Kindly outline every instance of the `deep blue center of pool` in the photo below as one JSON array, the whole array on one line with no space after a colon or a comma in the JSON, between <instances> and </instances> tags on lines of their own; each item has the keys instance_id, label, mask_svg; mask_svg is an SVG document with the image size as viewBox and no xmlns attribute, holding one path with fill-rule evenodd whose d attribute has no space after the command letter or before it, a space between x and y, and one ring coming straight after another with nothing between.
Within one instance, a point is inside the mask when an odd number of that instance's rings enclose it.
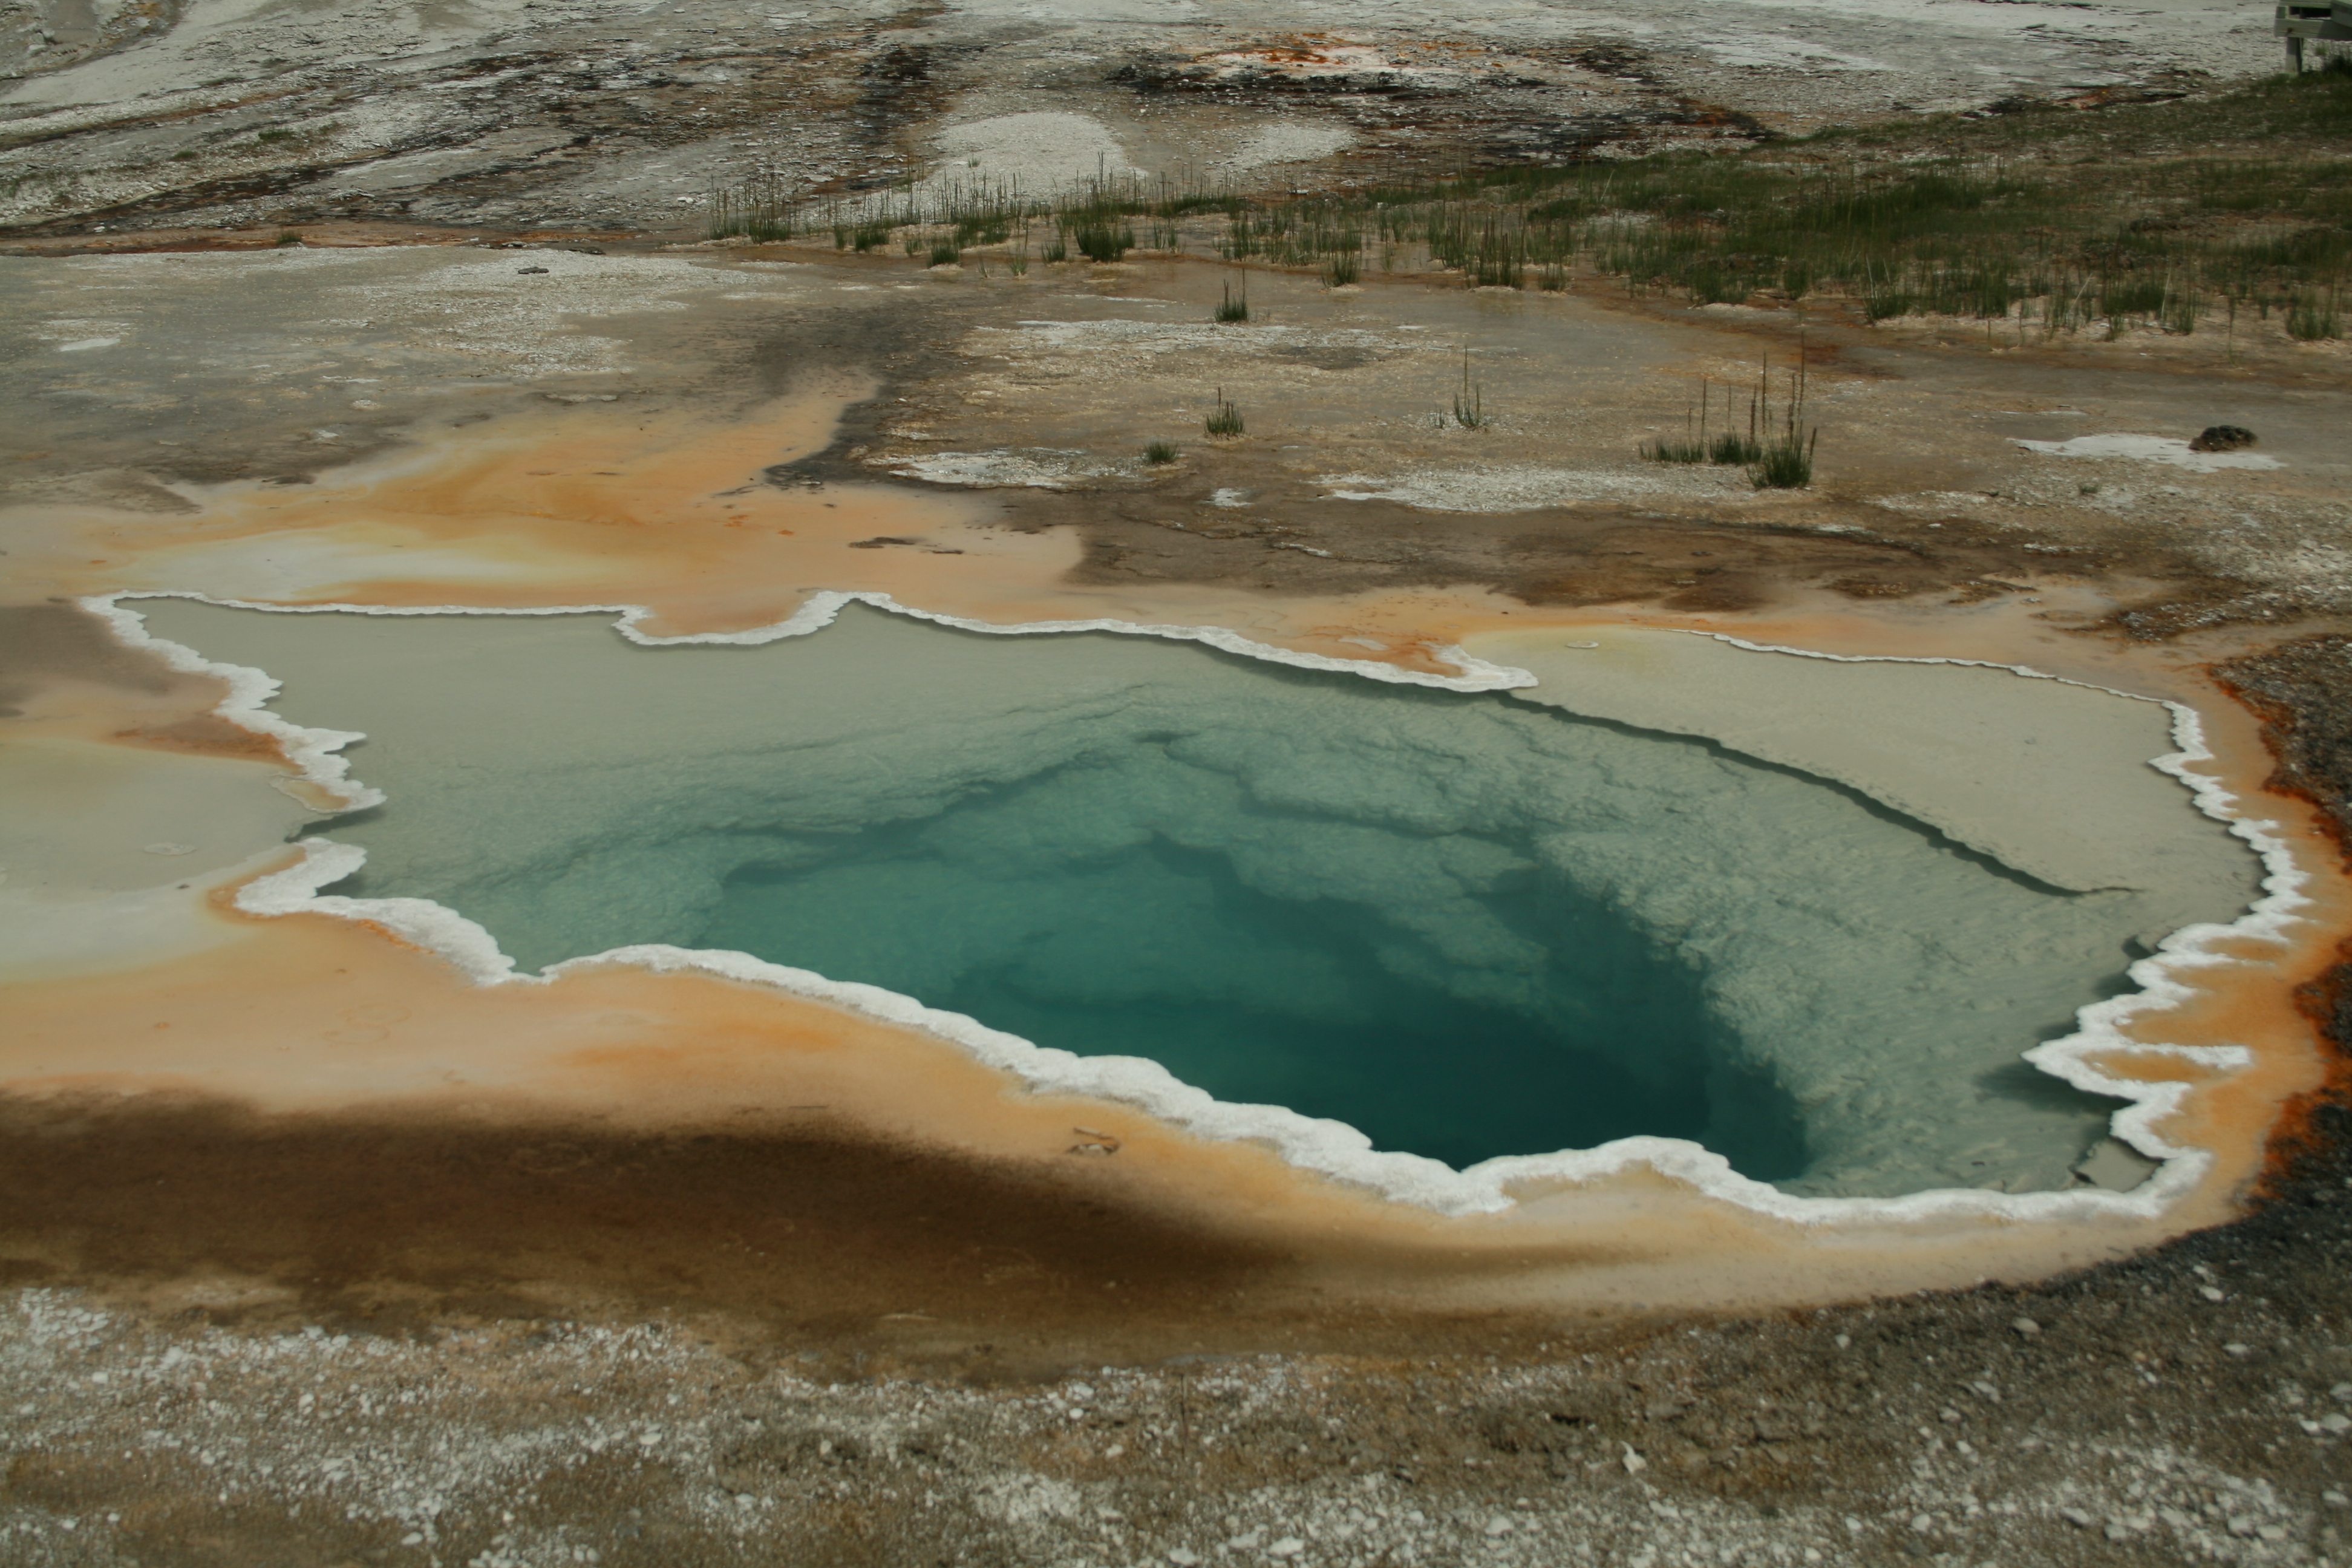
<instances>
[{"instance_id":1,"label":"deep blue center of pool","mask_svg":"<svg viewBox=\"0 0 2352 1568\"><path fill-rule=\"evenodd\" d=\"M1545 1152L1643 1132L1702 1141L1760 1180L1794 1174L1805 1162L1794 1109L1768 1076L1727 1066L1728 1040L1706 1010L1697 975L1594 900L1533 868L1506 874L1484 895L1485 907L1546 955L1521 986L1542 1008L1480 1004L1439 983L1421 948L1372 908L1329 898L1280 898L1248 885L1225 856L1155 837L1077 861L1023 853L1044 816L1121 791L1057 788L1050 778L994 793L980 812L991 832L968 832L961 815L866 829L845 839L795 841L789 867L753 861L728 876L717 912L690 945L737 950L836 978L877 984L1074 1054L1146 1057L1225 1100L1278 1104L1359 1127L1380 1147L1423 1152L1460 1167L1496 1154ZM1165 781L1186 771L1149 753L1144 766ZM1279 836L1289 824L1259 811L1252 827Z\"/></svg>"}]
</instances>

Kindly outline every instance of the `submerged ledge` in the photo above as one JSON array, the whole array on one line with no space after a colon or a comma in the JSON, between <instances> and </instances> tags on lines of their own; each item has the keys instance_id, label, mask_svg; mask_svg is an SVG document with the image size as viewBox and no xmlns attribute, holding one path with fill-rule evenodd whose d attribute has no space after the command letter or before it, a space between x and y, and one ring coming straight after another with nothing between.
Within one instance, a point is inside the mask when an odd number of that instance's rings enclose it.
<instances>
[{"instance_id":1,"label":"submerged ledge","mask_svg":"<svg viewBox=\"0 0 2352 1568\"><path fill-rule=\"evenodd\" d=\"M2275 824L2236 816L2236 795L2187 766L2210 756L2194 710L2168 701L2178 751L2155 763L2191 790L2197 807L2247 842L2263 861L2263 894L2235 921L2198 923L2171 933L2127 972L2137 991L2080 1009L2075 1034L2024 1053L2039 1068L2079 1089L2131 1102L2114 1118L2116 1134L2161 1163L2155 1176L2133 1191L2005 1194L1955 1188L1890 1197L1799 1197L1736 1173L1722 1156L1680 1139L1625 1138L1588 1150L1493 1159L1459 1172L1416 1155L1380 1152L1356 1129L1279 1108L1220 1102L1142 1058L1089 1058L1042 1047L881 988L844 983L742 955L652 944L623 947L553 965L541 976L522 975L481 925L425 900L340 898L318 890L356 869L363 853L352 846L307 841L301 864L256 879L237 892L236 907L257 915L320 911L374 924L445 956L480 984L550 984L568 973L615 964L660 973L695 971L766 986L951 1042L1042 1092L1073 1093L1129 1104L1204 1139L1261 1142L1293 1165L1442 1215L1499 1214L1527 1197L1645 1168L1757 1214L1808 1226L1969 1217L2002 1220L2155 1219L2203 1180L2213 1154L2162 1137L2158 1125L2183 1107L2197 1084L2118 1077L2096 1058L2116 1055L2192 1064L2214 1072L2245 1068L2252 1058L2243 1047L2144 1044L2122 1032L2134 1017L2171 1008L2198 994L2186 972L2240 960L2217 951L2223 942L2280 939L2305 904L2305 880ZM1454 651L1465 673L1450 677L1274 647L1217 627L1150 626L1103 620L998 626L910 609L880 594L818 594L786 621L745 631L660 637L640 629L648 611L633 605L592 605L509 611L458 606L279 605L172 594L117 594L83 601L130 643L150 648L179 668L226 679L232 691L220 714L278 739L310 784L347 810L382 798L352 780L341 752L357 735L292 725L264 710L278 684L260 670L216 662L148 632L130 599L185 598L233 608L298 614L614 616L623 637L647 647L690 643L760 644L818 631L851 603L992 636L1103 631L1193 641L1264 661L1465 692L1528 688L1534 676ZM1984 661L1930 658L1886 662L1975 664L2037 677L2041 673ZM1765 652L1811 651L1740 644Z\"/></svg>"}]
</instances>

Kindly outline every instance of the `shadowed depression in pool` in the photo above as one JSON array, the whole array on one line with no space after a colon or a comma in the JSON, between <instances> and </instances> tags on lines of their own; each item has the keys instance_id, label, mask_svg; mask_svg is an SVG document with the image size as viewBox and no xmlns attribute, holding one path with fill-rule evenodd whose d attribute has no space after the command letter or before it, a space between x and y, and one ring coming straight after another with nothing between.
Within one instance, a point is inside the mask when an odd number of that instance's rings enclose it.
<instances>
[{"instance_id":1,"label":"shadowed depression in pool","mask_svg":"<svg viewBox=\"0 0 2352 1568\"><path fill-rule=\"evenodd\" d=\"M1938 1186L2062 1187L2112 1110L2019 1060L2117 984L2132 939L2185 918L2153 893L2063 893L2007 870L1847 790L1700 742L1591 721L1497 693L1465 694L1288 668L1145 636L970 634L853 605L824 630L758 647L633 647L602 616L277 615L161 600L139 605L157 634L284 681L273 710L294 722L367 733L350 752L353 776L387 792L387 804L322 825L369 858L335 893L430 898L479 922L528 969L635 942L722 949L895 991L1051 1047L1147 1058L1224 1100L1276 1103L1455 1165L1648 1133L1700 1141L1748 1173L1808 1194L1889 1194Z\"/></svg>"}]
</instances>

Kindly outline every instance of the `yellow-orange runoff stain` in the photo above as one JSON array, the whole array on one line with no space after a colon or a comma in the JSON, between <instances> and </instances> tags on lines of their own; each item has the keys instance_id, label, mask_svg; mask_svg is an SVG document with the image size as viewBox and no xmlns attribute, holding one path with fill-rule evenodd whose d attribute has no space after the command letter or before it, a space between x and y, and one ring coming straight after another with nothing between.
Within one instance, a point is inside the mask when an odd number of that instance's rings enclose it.
<instances>
[{"instance_id":1,"label":"yellow-orange runoff stain","mask_svg":"<svg viewBox=\"0 0 2352 1568\"><path fill-rule=\"evenodd\" d=\"M763 470L824 447L842 401L814 395L765 403L738 420L677 411L634 415L597 407L522 414L439 436L430 447L327 474L311 486L236 483L202 491L198 514L127 519L81 509L25 508L53 539L26 566L53 594L180 589L268 603L535 608L583 604L647 605L655 634L745 629L783 619L817 588L847 588L922 597L942 564L967 554L991 558L999 577L1025 585L1056 577L1078 559L1067 536L981 528L1002 513L988 497L874 485L776 487Z\"/></svg>"}]
</instances>

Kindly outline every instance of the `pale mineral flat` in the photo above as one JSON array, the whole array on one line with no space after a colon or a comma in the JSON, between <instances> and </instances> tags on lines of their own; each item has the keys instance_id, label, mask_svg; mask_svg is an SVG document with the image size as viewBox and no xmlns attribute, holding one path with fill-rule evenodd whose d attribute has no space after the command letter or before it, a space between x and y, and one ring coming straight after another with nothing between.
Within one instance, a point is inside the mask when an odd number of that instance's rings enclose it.
<instances>
[{"instance_id":1,"label":"pale mineral flat","mask_svg":"<svg viewBox=\"0 0 2352 1568\"><path fill-rule=\"evenodd\" d=\"M1839 782L2021 873L2065 890L2126 887L2173 894L2185 918L2212 918L2239 894L2251 894L2256 864L2248 849L2198 810L2189 789L2153 764L2178 751L2173 710L2162 702L2003 668L1903 659L1855 660L1760 650L1709 636L1634 626L1484 634L1465 640L1465 652L1534 673L1539 684L1513 693L1518 698L1642 728L1708 738L1744 754Z\"/></svg>"}]
</instances>

